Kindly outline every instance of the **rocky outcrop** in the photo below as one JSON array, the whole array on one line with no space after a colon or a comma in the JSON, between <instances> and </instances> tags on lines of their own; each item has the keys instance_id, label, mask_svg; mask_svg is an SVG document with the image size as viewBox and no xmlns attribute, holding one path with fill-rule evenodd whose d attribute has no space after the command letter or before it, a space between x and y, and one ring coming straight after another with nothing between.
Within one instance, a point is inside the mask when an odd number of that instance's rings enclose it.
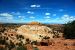
<instances>
[{"instance_id":1,"label":"rocky outcrop","mask_svg":"<svg viewBox=\"0 0 75 50\"><path fill-rule=\"evenodd\" d=\"M27 24L31 25L41 25L41 23L37 22L31 22Z\"/></svg>"},{"instance_id":2,"label":"rocky outcrop","mask_svg":"<svg viewBox=\"0 0 75 50\"><path fill-rule=\"evenodd\" d=\"M47 27L48 26L44 26L34 25L22 25L22 26L18 28L17 33L20 35L22 35L26 38L28 38L32 41L36 41L36 40L40 42L43 38L44 37L46 36L51 38L52 40L53 36L52 29Z\"/></svg>"}]
</instances>

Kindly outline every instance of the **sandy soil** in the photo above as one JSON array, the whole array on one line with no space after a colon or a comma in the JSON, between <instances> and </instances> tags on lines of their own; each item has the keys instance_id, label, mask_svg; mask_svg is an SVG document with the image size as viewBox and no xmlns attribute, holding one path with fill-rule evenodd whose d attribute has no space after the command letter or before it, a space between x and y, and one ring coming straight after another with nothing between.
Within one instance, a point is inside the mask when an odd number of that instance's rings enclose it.
<instances>
[{"instance_id":1,"label":"sandy soil","mask_svg":"<svg viewBox=\"0 0 75 50\"><path fill-rule=\"evenodd\" d=\"M48 46L39 46L37 47L41 50L75 50L75 38L74 40L68 39L64 39L56 38L58 39L54 39L55 43L55 44Z\"/></svg>"}]
</instances>

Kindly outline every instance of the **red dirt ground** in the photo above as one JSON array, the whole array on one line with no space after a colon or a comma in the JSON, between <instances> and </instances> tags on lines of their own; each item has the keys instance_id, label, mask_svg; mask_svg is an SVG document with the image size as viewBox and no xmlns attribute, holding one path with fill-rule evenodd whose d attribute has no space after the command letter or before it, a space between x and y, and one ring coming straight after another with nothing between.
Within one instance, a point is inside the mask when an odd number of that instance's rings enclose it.
<instances>
[{"instance_id":1,"label":"red dirt ground","mask_svg":"<svg viewBox=\"0 0 75 50\"><path fill-rule=\"evenodd\" d=\"M55 44L48 46L38 46L39 50L75 50L75 38L74 40L70 39L64 39L56 38L58 39L54 39Z\"/></svg>"},{"instance_id":2,"label":"red dirt ground","mask_svg":"<svg viewBox=\"0 0 75 50\"><path fill-rule=\"evenodd\" d=\"M36 46L40 49L38 50L75 50L75 39L66 39L56 38L52 41L54 41L54 44L47 46ZM33 50L31 46L30 45L26 45L28 46L28 50ZM13 49L11 50L16 50L14 49Z\"/></svg>"}]
</instances>

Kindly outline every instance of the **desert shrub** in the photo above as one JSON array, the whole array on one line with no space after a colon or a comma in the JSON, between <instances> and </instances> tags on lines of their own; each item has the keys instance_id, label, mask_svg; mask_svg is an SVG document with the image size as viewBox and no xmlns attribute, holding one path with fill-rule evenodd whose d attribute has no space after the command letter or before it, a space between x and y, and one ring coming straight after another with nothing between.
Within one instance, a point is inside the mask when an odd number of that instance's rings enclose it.
<instances>
[{"instance_id":1,"label":"desert shrub","mask_svg":"<svg viewBox=\"0 0 75 50\"><path fill-rule=\"evenodd\" d=\"M38 42L36 41L31 41L33 42L30 44L34 45L32 44L37 45Z\"/></svg>"},{"instance_id":2,"label":"desert shrub","mask_svg":"<svg viewBox=\"0 0 75 50\"><path fill-rule=\"evenodd\" d=\"M44 37L43 38L43 39L47 39L51 38L46 36Z\"/></svg>"},{"instance_id":3,"label":"desert shrub","mask_svg":"<svg viewBox=\"0 0 75 50\"><path fill-rule=\"evenodd\" d=\"M48 46L48 43L44 42L40 42L41 46Z\"/></svg>"},{"instance_id":4,"label":"desert shrub","mask_svg":"<svg viewBox=\"0 0 75 50\"><path fill-rule=\"evenodd\" d=\"M64 46L65 46L69 45L65 43Z\"/></svg>"},{"instance_id":5,"label":"desert shrub","mask_svg":"<svg viewBox=\"0 0 75 50\"><path fill-rule=\"evenodd\" d=\"M30 44L30 39L28 37L26 40L26 44Z\"/></svg>"},{"instance_id":6,"label":"desert shrub","mask_svg":"<svg viewBox=\"0 0 75 50\"><path fill-rule=\"evenodd\" d=\"M16 35L17 39L18 39L21 38L19 39L24 39L24 36L22 35Z\"/></svg>"}]
</instances>

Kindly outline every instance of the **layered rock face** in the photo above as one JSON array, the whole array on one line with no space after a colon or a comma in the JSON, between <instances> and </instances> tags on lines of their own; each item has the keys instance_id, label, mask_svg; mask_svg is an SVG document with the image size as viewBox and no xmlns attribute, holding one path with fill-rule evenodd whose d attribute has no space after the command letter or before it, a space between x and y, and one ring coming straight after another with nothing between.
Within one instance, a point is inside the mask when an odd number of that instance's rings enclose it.
<instances>
[{"instance_id":1,"label":"layered rock face","mask_svg":"<svg viewBox=\"0 0 75 50\"><path fill-rule=\"evenodd\" d=\"M44 37L46 37L44 36L49 37L52 39L54 34L52 33L52 29L46 26L33 25L22 25L22 26L18 28L17 32L19 35L23 35L25 37L23 38L28 38L32 41L36 41L36 39L39 43L43 38Z\"/></svg>"}]
</instances>

